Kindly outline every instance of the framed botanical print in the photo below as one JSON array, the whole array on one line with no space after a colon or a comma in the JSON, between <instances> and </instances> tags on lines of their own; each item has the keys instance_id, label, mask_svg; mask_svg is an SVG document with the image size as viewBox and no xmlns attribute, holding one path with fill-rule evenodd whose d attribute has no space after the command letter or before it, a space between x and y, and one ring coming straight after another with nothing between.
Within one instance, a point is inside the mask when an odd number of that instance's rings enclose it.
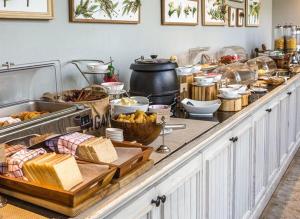
<instances>
[{"instance_id":1,"label":"framed botanical print","mask_svg":"<svg viewBox=\"0 0 300 219\"><path fill-rule=\"evenodd\" d=\"M53 0L4 0L0 0L0 18L9 19L43 19L48 20L53 19L54 15L53 8Z\"/></svg>"},{"instance_id":2,"label":"framed botanical print","mask_svg":"<svg viewBox=\"0 0 300 219\"><path fill-rule=\"evenodd\" d=\"M229 7L228 10L228 26L231 27L235 27L237 22L236 19L237 21L237 9L232 7Z\"/></svg>"},{"instance_id":3,"label":"framed botanical print","mask_svg":"<svg viewBox=\"0 0 300 219\"><path fill-rule=\"evenodd\" d=\"M199 14L199 1L197 0L161 0L161 13L162 25L180 25L191 26L196 25L198 24Z\"/></svg>"},{"instance_id":4,"label":"framed botanical print","mask_svg":"<svg viewBox=\"0 0 300 219\"><path fill-rule=\"evenodd\" d=\"M259 0L246 0L246 26L249 27L257 27L259 26L259 22L261 5L261 1Z\"/></svg>"},{"instance_id":5,"label":"framed botanical print","mask_svg":"<svg viewBox=\"0 0 300 219\"><path fill-rule=\"evenodd\" d=\"M140 23L140 16L141 0L69 0L70 14L70 22L89 23L102 23L123 24L136 24Z\"/></svg>"},{"instance_id":6,"label":"framed botanical print","mask_svg":"<svg viewBox=\"0 0 300 219\"><path fill-rule=\"evenodd\" d=\"M227 8L225 0L202 0L202 22L204 26L224 26L225 24L225 17L227 12Z\"/></svg>"},{"instance_id":7,"label":"framed botanical print","mask_svg":"<svg viewBox=\"0 0 300 219\"><path fill-rule=\"evenodd\" d=\"M237 11L237 22L236 26L239 27L243 27L244 25L245 16L244 9L238 8Z\"/></svg>"}]
</instances>

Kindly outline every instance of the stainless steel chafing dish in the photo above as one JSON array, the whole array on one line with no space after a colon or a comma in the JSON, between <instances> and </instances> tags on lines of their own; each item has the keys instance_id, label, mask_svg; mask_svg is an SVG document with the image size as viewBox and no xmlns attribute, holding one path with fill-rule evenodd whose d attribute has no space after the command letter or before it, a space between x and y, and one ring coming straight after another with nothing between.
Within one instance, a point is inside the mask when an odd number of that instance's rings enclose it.
<instances>
[{"instance_id":1,"label":"stainless steel chafing dish","mask_svg":"<svg viewBox=\"0 0 300 219\"><path fill-rule=\"evenodd\" d=\"M11 139L34 134L57 133L63 133L72 130L88 129L91 125L91 109L85 107L80 105L72 105L64 103L54 102L48 102L40 100L34 100L42 97L44 92L59 92L61 82L57 81L61 78L59 69L60 65L60 61L50 61L52 62L34 63L25 65L11 66L9 65L5 68L0 68L0 81L2 86L0 86L0 118L6 117L23 112L29 112L33 111L44 112L49 112L31 120L27 120L0 128L0 143L5 142ZM50 77L56 81L51 83Z\"/></svg>"}]
</instances>

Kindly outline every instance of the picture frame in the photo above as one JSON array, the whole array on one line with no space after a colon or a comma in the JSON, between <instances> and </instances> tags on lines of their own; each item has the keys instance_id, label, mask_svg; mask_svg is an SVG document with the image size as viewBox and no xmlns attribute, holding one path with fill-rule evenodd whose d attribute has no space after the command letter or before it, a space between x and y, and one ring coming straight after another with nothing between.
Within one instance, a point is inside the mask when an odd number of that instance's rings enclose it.
<instances>
[{"instance_id":1,"label":"picture frame","mask_svg":"<svg viewBox=\"0 0 300 219\"><path fill-rule=\"evenodd\" d=\"M103 4L102 6L101 1L93 4L88 0L69 0L69 18L70 22L77 23L92 23L115 24L139 24L141 17L141 5L139 0L132 0L137 4L131 7L126 0L109 0L109 5L105 4L106 9L103 9Z\"/></svg>"},{"instance_id":2,"label":"picture frame","mask_svg":"<svg viewBox=\"0 0 300 219\"><path fill-rule=\"evenodd\" d=\"M230 1L240 3L244 3L244 0L228 0Z\"/></svg>"},{"instance_id":3,"label":"picture frame","mask_svg":"<svg viewBox=\"0 0 300 219\"><path fill-rule=\"evenodd\" d=\"M242 27L244 26L245 18L245 12L243 8L237 8L237 21L236 26L238 27Z\"/></svg>"},{"instance_id":4,"label":"picture frame","mask_svg":"<svg viewBox=\"0 0 300 219\"><path fill-rule=\"evenodd\" d=\"M226 8L226 0L202 0L202 25L205 26L225 26L226 22L225 23L226 17L226 11L222 11Z\"/></svg>"},{"instance_id":5,"label":"picture frame","mask_svg":"<svg viewBox=\"0 0 300 219\"><path fill-rule=\"evenodd\" d=\"M27 19L46 20L50 20L54 18L54 0L29 0L25 1L25 0L20 3L20 0L0 0L0 19Z\"/></svg>"},{"instance_id":6,"label":"picture frame","mask_svg":"<svg viewBox=\"0 0 300 219\"><path fill-rule=\"evenodd\" d=\"M237 23L237 9L233 7L228 7L228 26L231 27L235 27Z\"/></svg>"},{"instance_id":7,"label":"picture frame","mask_svg":"<svg viewBox=\"0 0 300 219\"><path fill-rule=\"evenodd\" d=\"M258 27L260 23L260 14L261 0L245 0L245 26L248 27Z\"/></svg>"},{"instance_id":8,"label":"picture frame","mask_svg":"<svg viewBox=\"0 0 300 219\"><path fill-rule=\"evenodd\" d=\"M163 25L167 25L188 26L195 26L199 24L199 14L200 8L199 1L197 0L161 0L161 24Z\"/></svg>"}]
</instances>

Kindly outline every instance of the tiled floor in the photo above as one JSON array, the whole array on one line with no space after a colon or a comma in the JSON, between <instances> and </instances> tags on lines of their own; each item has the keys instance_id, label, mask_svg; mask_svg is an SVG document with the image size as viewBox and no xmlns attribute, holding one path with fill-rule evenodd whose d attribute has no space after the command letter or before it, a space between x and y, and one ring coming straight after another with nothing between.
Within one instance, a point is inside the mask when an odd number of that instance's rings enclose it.
<instances>
[{"instance_id":1,"label":"tiled floor","mask_svg":"<svg viewBox=\"0 0 300 219\"><path fill-rule=\"evenodd\" d=\"M273 195L271 200L261 216L261 219L300 219L300 150L299 150L283 178L280 183L278 187Z\"/></svg>"}]
</instances>

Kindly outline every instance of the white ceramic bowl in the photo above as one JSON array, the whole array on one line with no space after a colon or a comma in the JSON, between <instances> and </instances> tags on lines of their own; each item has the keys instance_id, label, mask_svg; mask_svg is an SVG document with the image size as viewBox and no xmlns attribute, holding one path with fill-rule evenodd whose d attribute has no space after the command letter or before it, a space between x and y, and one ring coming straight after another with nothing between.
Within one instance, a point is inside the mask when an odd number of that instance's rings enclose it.
<instances>
[{"instance_id":1,"label":"white ceramic bowl","mask_svg":"<svg viewBox=\"0 0 300 219\"><path fill-rule=\"evenodd\" d=\"M105 83L100 84L107 89L109 93L117 93L123 90L124 86L124 83L120 82L109 82Z\"/></svg>"},{"instance_id":2,"label":"white ceramic bowl","mask_svg":"<svg viewBox=\"0 0 300 219\"><path fill-rule=\"evenodd\" d=\"M189 99L185 99L181 102L186 111L192 114L209 115L214 113L218 110L221 105L221 100L207 101L197 101ZM190 102L192 105L187 104Z\"/></svg>"},{"instance_id":3,"label":"white ceramic bowl","mask_svg":"<svg viewBox=\"0 0 300 219\"><path fill-rule=\"evenodd\" d=\"M142 111L147 112L149 107L149 99L145 97L139 96L135 96L137 97L131 97L131 99L133 99L137 101L138 102L137 104L128 106L124 105L121 104L121 99L112 100L110 103L112 108L112 111L113 115L125 114L129 113L133 113L137 111L138 110Z\"/></svg>"},{"instance_id":4,"label":"white ceramic bowl","mask_svg":"<svg viewBox=\"0 0 300 219\"><path fill-rule=\"evenodd\" d=\"M152 113L166 112L170 112L171 111L171 107L168 105L152 105L150 106L149 107L149 112Z\"/></svg>"},{"instance_id":5,"label":"white ceramic bowl","mask_svg":"<svg viewBox=\"0 0 300 219\"><path fill-rule=\"evenodd\" d=\"M88 66L87 67L89 71L94 72L104 72L108 70L108 65L100 63L90 63L86 65Z\"/></svg>"},{"instance_id":6,"label":"white ceramic bowl","mask_svg":"<svg viewBox=\"0 0 300 219\"><path fill-rule=\"evenodd\" d=\"M178 67L176 70L177 75L188 75L192 74L192 68L188 67Z\"/></svg>"},{"instance_id":7,"label":"white ceramic bowl","mask_svg":"<svg viewBox=\"0 0 300 219\"><path fill-rule=\"evenodd\" d=\"M224 98L236 98L238 95L239 91L235 89L231 88L221 88L220 87L219 92Z\"/></svg>"},{"instance_id":8,"label":"white ceramic bowl","mask_svg":"<svg viewBox=\"0 0 300 219\"><path fill-rule=\"evenodd\" d=\"M229 88L234 88L232 89L238 90L239 93L243 93L247 91L247 86L245 85L235 84L231 84L233 85L228 85Z\"/></svg>"},{"instance_id":9,"label":"white ceramic bowl","mask_svg":"<svg viewBox=\"0 0 300 219\"><path fill-rule=\"evenodd\" d=\"M214 81L214 77L200 76L198 77L196 77L194 78L197 84L200 85L208 85L213 83Z\"/></svg>"}]
</instances>

